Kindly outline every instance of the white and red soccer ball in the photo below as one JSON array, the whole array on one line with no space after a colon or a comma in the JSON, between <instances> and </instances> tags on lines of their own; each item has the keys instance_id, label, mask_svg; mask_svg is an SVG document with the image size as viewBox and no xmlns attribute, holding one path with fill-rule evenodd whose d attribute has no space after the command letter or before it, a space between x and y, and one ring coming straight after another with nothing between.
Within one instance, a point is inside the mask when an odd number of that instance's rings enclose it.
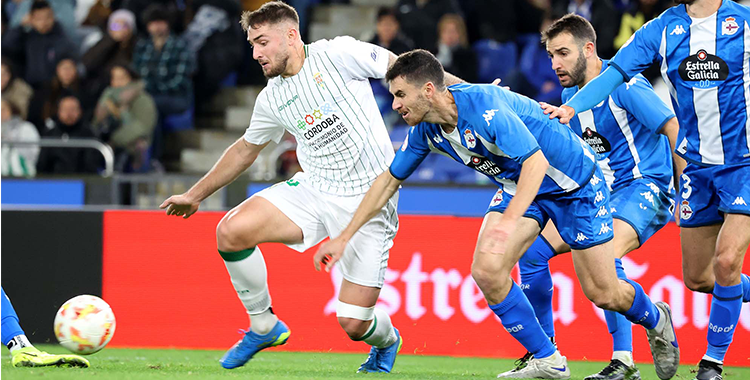
<instances>
[{"instance_id":1,"label":"white and red soccer ball","mask_svg":"<svg viewBox=\"0 0 750 380\"><path fill-rule=\"evenodd\" d=\"M73 298L64 303L57 312L54 322L54 332L57 339L62 346L75 353L84 355L98 352L108 344L114 334L116 325L114 313L109 305L101 298L91 295L81 295Z\"/></svg>"}]
</instances>

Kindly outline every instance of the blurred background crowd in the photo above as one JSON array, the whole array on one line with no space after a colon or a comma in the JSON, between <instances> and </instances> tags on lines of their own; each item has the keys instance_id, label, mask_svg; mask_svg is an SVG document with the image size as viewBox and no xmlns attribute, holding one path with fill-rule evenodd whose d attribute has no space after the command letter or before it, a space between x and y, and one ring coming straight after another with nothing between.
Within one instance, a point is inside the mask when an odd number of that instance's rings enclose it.
<instances>
[{"instance_id":1,"label":"blurred background crowd","mask_svg":"<svg viewBox=\"0 0 750 380\"><path fill-rule=\"evenodd\" d=\"M249 123L254 97L266 82L238 23L240 12L259 8L265 1L259 0L2 0L2 176L32 176L45 174L102 173L104 164L101 154L92 149L11 144L15 141L94 139L110 146L114 154L114 168L117 173L204 172ZM515 91L541 101L559 105L561 89L538 32L565 13L576 13L591 21L598 34L597 46L600 57L610 58L638 28L673 4L671 0L288 0L299 11L303 38L307 42L346 34L379 45L399 54L417 47L432 51L448 71L470 82L487 83L498 77ZM298 170L292 138L271 151L266 163L265 180ZM373 90L396 146L406 132L397 114L390 110L391 98L383 81L372 81ZM476 174L463 171L439 175L426 166L416 177L432 181L477 182ZM648 79L658 78L658 69L646 72Z\"/></svg>"}]
</instances>

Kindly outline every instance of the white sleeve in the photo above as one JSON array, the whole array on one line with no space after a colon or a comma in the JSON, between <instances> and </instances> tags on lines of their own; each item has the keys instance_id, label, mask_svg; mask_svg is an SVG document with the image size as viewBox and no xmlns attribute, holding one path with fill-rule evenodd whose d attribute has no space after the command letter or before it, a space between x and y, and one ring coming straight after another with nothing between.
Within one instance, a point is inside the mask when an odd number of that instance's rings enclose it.
<instances>
[{"instance_id":1,"label":"white sleeve","mask_svg":"<svg viewBox=\"0 0 750 380\"><path fill-rule=\"evenodd\" d=\"M258 96L256 100L250 124L246 130L243 138L249 143L258 145L262 145L271 140L277 143L281 140L285 131L284 127L275 120L272 115L272 110L264 90Z\"/></svg>"},{"instance_id":2,"label":"white sleeve","mask_svg":"<svg viewBox=\"0 0 750 380\"><path fill-rule=\"evenodd\" d=\"M384 78L387 70L390 54L388 50L376 45L360 41L348 36L337 37L330 41L341 61L343 68L349 73L352 78L362 80L370 78L380 79Z\"/></svg>"}]
</instances>

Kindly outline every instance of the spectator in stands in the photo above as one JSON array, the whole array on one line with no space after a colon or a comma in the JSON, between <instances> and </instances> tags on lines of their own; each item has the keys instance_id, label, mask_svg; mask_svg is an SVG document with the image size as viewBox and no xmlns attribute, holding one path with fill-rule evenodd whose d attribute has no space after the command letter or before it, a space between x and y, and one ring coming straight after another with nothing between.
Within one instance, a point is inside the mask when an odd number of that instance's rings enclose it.
<instances>
[{"instance_id":1,"label":"spectator in stands","mask_svg":"<svg viewBox=\"0 0 750 380\"><path fill-rule=\"evenodd\" d=\"M193 94L191 77L194 69L194 58L185 41L177 36L172 35L170 31L169 14L163 6L158 4L151 4L144 13L144 20L150 37L138 40L133 57L133 65L135 70L144 81L146 90L154 98L160 117L165 117L172 114L182 113L191 107L193 100Z\"/></svg>"},{"instance_id":2,"label":"spectator in stands","mask_svg":"<svg viewBox=\"0 0 750 380\"><path fill-rule=\"evenodd\" d=\"M14 176L33 177L36 173L36 165L39 154L39 146L25 146L6 144L6 140L15 141L34 142L39 141L39 134L36 128L30 123L23 120L20 116L20 110L16 105L3 97L1 103L1 121L2 133L0 134L3 142L2 147L2 176Z\"/></svg>"},{"instance_id":3,"label":"spectator in stands","mask_svg":"<svg viewBox=\"0 0 750 380\"><path fill-rule=\"evenodd\" d=\"M116 157L115 166L120 171L139 171L147 162L148 153L157 119L157 112L153 99L144 90L143 82L139 81L136 73L124 63L114 65L111 69L111 79L110 86L103 93L96 108L93 124L94 130L100 140L109 144L114 148Z\"/></svg>"},{"instance_id":4,"label":"spectator in stands","mask_svg":"<svg viewBox=\"0 0 750 380\"><path fill-rule=\"evenodd\" d=\"M106 32L100 40L83 55L82 62L86 70L89 87L94 90L97 94L107 87L109 78L110 71L114 64L118 62L131 62L133 57L133 51L136 43L135 16L130 10L120 9L112 13L108 19Z\"/></svg>"},{"instance_id":5,"label":"spectator in stands","mask_svg":"<svg viewBox=\"0 0 750 380\"><path fill-rule=\"evenodd\" d=\"M182 37L187 43L196 58L197 68L193 81L195 88L195 104L206 104L213 98L229 75L237 72L243 59L246 42L246 37L239 23L235 21L236 17L241 11L238 3L234 0L193 0L192 5L196 13L194 17L188 25ZM225 83L230 86L235 84L231 82Z\"/></svg>"},{"instance_id":6,"label":"spectator in stands","mask_svg":"<svg viewBox=\"0 0 750 380\"><path fill-rule=\"evenodd\" d=\"M62 28L70 40L77 45L77 25L75 15L75 11L77 0L47 0L54 15L55 20ZM11 17L10 24L12 28L28 24L30 15L34 8L34 4L38 1L32 0L13 0L16 4L15 8Z\"/></svg>"},{"instance_id":7,"label":"spectator in stands","mask_svg":"<svg viewBox=\"0 0 750 380\"><path fill-rule=\"evenodd\" d=\"M96 173L102 165L99 154L92 149L76 148L42 148L36 170L40 173L53 173L58 174L69 173ZM82 120L82 111L79 99L74 96L66 96L61 99L57 107L58 112L54 118L48 119L45 127L42 132L42 137L63 139L76 138L94 139L93 130Z\"/></svg>"},{"instance_id":8,"label":"spectator in stands","mask_svg":"<svg viewBox=\"0 0 750 380\"><path fill-rule=\"evenodd\" d=\"M21 78L15 75L15 71L12 64L5 59L3 59L2 66L1 81L2 79L2 99L6 100L12 104L18 109L20 118L26 121L28 113L29 103L33 95L33 91L29 85Z\"/></svg>"},{"instance_id":9,"label":"spectator in stands","mask_svg":"<svg viewBox=\"0 0 750 380\"><path fill-rule=\"evenodd\" d=\"M634 32L647 22L656 17L673 4L672 0L640 0L638 1L632 1L625 5L625 9L621 19L619 33L614 41L614 48L618 49L627 42ZM660 77L660 68L658 64L654 64L641 73L650 81Z\"/></svg>"},{"instance_id":10,"label":"spectator in stands","mask_svg":"<svg viewBox=\"0 0 750 380\"><path fill-rule=\"evenodd\" d=\"M437 52L437 48L436 43L438 40L436 25L442 16L449 13L462 14L456 0L399 0L397 7L399 16L400 25L405 35L414 41L415 47Z\"/></svg>"},{"instance_id":11,"label":"spectator in stands","mask_svg":"<svg viewBox=\"0 0 750 380\"><path fill-rule=\"evenodd\" d=\"M407 51L414 49L414 43L408 38L401 33L396 11L389 7L381 7L378 12L376 24L376 34L369 42L387 49L397 55L399 55Z\"/></svg>"},{"instance_id":12,"label":"spectator in stands","mask_svg":"<svg viewBox=\"0 0 750 380\"><path fill-rule=\"evenodd\" d=\"M460 4L464 13L469 41L472 45L479 40L488 39L501 43L510 42L515 42L517 38L526 34L533 34L538 41L538 31L544 17L550 7L549 0L514 0L502 2L502 11L498 11L498 0L462 0Z\"/></svg>"},{"instance_id":13,"label":"spectator in stands","mask_svg":"<svg viewBox=\"0 0 750 380\"><path fill-rule=\"evenodd\" d=\"M136 28L142 38L147 35L148 13L148 9L157 4L161 10L165 13L169 20L171 29L177 36L184 31L184 20L185 8L188 2L184 0L122 0L122 8L131 11L136 17Z\"/></svg>"},{"instance_id":14,"label":"spectator in stands","mask_svg":"<svg viewBox=\"0 0 750 380\"><path fill-rule=\"evenodd\" d=\"M614 41L619 29L621 16L614 6L611 0L553 0L553 8L555 16L560 17L568 13L575 13L587 19L592 25L596 31L597 35L597 50L603 59L608 59L614 56L616 51Z\"/></svg>"},{"instance_id":15,"label":"spectator in stands","mask_svg":"<svg viewBox=\"0 0 750 380\"><path fill-rule=\"evenodd\" d=\"M84 115L90 116L93 105L92 96L87 92L82 79L77 69L77 62L72 58L68 57L64 57L57 63L55 76L40 90L36 92L30 108L30 115L29 120L41 129L47 119L54 117L57 113L57 106L61 98L68 96L74 96L80 99Z\"/></svg>"},{"instance_id":16,"label":"spectator in stands","mask_svg":"<svg viewBox=\"0 0 750 380\"><path fill-rule=\"evenodd\" d=\"M61 56L75 52L74 46L60 25L55 21L55 16L49 3L44 0L35 0L31 6L28 21L31 28L28 32L23 24L9 30L2 38L2 49L4 55L8 56L25 69L24 76L25 81L35 89L40 88L54 76L56 64Z\"/></svg>"},{"instance_id":17,"label":"spectator in stands","mask_svg":"<svg viewBox=\"0 0 750 380\"><path fill-rule=\"evenodd\" d=\"M476 57L473 50L469 47L465 24L461 16L454 14L445 14L440 20L437 27L438 33L438 46L436 56L446 71L468 82L472 82L476 81L477 65Z\"/></svg>"}]
</instances>

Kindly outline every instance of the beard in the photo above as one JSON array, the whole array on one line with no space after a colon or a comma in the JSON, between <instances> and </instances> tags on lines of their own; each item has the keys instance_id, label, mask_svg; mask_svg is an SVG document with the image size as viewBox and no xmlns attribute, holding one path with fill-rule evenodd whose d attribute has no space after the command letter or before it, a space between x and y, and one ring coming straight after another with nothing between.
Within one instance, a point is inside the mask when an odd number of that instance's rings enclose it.
<instances>
[{"instance_id":1,"label":"beard","mask_svg":"<svg viewBox=\"0 0 750 380\"><path fill-rule=\"evenodd\" d=\"M266 78L273 78L282 74L285 70L287 66L290 55L289 52L280 52L276 57L275 61L277 62L276 64L268 68L269 69L264 69L263 73Z\"/></svg>"},{"instance_id":2,"label":"beard","mask_svg":"<svg viewBox=\"0 0 750 380\"><path fill-rule=\"evenodd\" d=\"M561 72L570 78L570 82L566 84L560 84L567 88L576 86L583 82L585 78L585 72L587 67L586 63L586 59L582 51L581 53L580 51L579 56L573 69L571 72Z\"/></svg>"}]
</instances>

